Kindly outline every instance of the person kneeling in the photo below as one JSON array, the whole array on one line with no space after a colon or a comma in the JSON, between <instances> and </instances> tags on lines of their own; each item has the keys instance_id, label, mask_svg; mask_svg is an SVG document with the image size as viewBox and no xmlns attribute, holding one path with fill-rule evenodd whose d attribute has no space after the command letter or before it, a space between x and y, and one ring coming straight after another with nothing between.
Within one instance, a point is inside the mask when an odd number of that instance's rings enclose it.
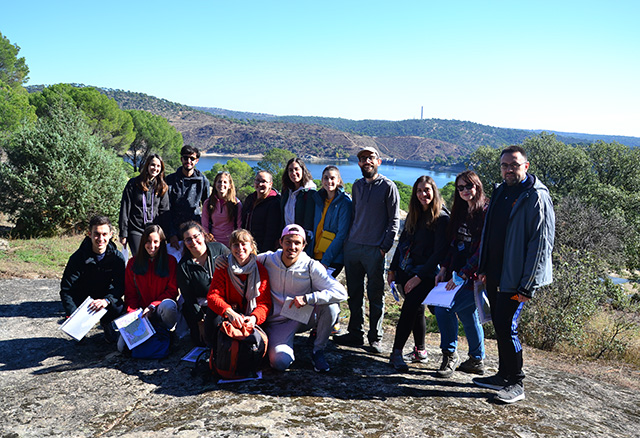
<instances>
[{"instance_id":1,"label":"person kneeling","mask_svg":"<svg viewBox=\"0 0 640 438\"><path fill-rule=\"evenodd\" d=\"M295 358L293 348L294 335L298 332L306 331L315 327L316 331L312 355L312 361L316 372L327 372L330 368L324 356L324 351L333 327L337 321L340 310L338 303L347 299L346 290L339 282L329 275L321 263L310 258L304 251L306 244L306 237L304 229L298 225L292 224L285 227L281 235L280 243L282 248L274 252L268 252L258 255L258 260L263 263L269 273L273 304L273 311L266 320L265 329L269 339L268 352L271 367L277 370L284 371L292 364ZM281 315L284 306L300 308L307 306L314 306L309 322L305 324Z\"/></svg>"}]
</instances>

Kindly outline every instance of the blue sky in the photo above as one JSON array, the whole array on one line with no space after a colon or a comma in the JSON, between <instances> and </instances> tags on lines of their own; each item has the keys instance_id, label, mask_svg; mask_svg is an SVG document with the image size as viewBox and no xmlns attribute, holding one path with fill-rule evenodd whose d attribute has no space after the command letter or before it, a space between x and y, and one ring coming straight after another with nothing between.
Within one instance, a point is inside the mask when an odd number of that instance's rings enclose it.
<instances>
[{"instance_id":1,"label":"blue sky","mask_svg":"<svg viewBox=\"0 0 640 438\"><path fill-rule=\"evenodd\" d=\"M3 1L0 7L0 32L20 47L30 69L29 84L80 83L146 93L184 104L274 114L394 120L419 118L423 106L425 118L466 120L499 127L552 130L598 134L640 136L640 2L636 1L421 1L235 1L101 1Z\"/></svg>"}]
</instances>

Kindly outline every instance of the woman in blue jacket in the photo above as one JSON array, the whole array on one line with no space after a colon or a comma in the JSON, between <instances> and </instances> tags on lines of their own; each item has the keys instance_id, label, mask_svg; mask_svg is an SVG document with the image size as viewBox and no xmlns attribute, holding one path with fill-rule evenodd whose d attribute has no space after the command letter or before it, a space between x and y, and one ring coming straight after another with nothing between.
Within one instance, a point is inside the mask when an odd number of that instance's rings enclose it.
<instances>
[{"instance_id":1,"label":"woman in blue jacket","mask_svg":"<svg viewBox=\"0 0 640 438\"><path fill-rule=\"evenodd\" d=\"M329 165L322 172L322 188L314 193L315 209L313 231L314 237L311 243L314 259L318 260L327 268L333 269L332 276L337 277L344 265L343 245L350 228L352 213L352 202L350 198L343 190L344 184L337 166Z\"/></svg>"}]
</instances>

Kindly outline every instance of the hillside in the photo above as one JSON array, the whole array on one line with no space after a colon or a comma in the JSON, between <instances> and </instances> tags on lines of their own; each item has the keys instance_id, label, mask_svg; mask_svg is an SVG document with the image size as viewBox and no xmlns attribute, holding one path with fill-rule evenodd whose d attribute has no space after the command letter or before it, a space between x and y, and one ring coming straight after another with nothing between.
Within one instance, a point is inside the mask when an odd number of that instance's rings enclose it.
<instances>
[{"instance_id":1,"label":"hillside","mask_svg":"<svg viewBox=\"0 0 640 438\"><path fill-rule=\"evenodd\" d=\"M265 114L240 112L214 108L191 107L141 93L96 87L101 92L115 100L122 109L146 110L164 117L183 134L184 141L210 153L231 154L258 154L274 147L286 148L301 156L340 158L352 156L363 146L376 146L385 158L427 162L432 164L447 165L459 164L480 145L487 145L498 148L508 144L520 143L526 138L536 134L532 131L498 128L465 121L435 119L394 121L368 120L357 121L338 118L287 116L276 116ZM557 137L565 143L585 142L576 135ZM28 86L28 90L32 92L41 90L44 86ZM85 87L81 84L71 84L78 87Z\"/></svg>"}]
</instances>

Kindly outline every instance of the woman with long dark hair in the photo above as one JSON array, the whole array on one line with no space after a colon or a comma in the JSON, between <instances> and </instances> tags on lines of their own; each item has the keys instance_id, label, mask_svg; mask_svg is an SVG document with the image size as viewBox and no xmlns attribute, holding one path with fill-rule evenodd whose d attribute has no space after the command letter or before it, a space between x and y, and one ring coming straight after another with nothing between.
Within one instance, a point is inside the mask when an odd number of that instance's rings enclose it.
<instances>
[{"instance_id":1,"label":"woman with long dark hair","mask_svg":"<svg viewBox=\"0 0 640 438\"><path fill-rule=\"evenodd\" d=\"M474 283L478 266L479 249L487 202L484 194L482 182L474 171L464 171L457 176L455 182L455 192L447 235L451 243L435 282L448 281L446 288L451 291L456 285L456 279L452 278L454 272L464 283L455 295L452 308L436 307L435 314L441 336L441 348L443 355L443 361L436 375L440 377L448 377L452 375L459 361L457 350L458 318L462 323L468 343L468 359L459 365L458 370L469 373L484 374L484 333L479 318L474 296Z\"/></svg>"},{"instance_id":2,"label":"woman with long dark hair","mask_svg":"<svg viewBox=\"0 0 640 438\"><path fill-rule=\"evenodd\" d=\"M304 163L300 158L294 157L288 161L282 176L282 194L281 203L282 215L284 222L283 226L294 224L300 225L304 228L307 235L307 242L312 241L315 204L313 197L316 187L311 175ZM310 255L312 249L310 246L306 250Z\"/></svg>"},{"instance_id":3,"label":"woman with long dark hair","mask_svg":"<svg viewBox=\"0 0 640 438\"><path fill-rule=\"evenodd\" d=\"M450 219L445 209L435 181L429 176L423 175L416 180L413 186L409 206L409 212L387 276L388 283L394 282L403 289L405 297L397 327L390 363L398 371L406 371L408 367L403 357L402 351L411 332L413 331L415 346L410 356L413 362L426 362L425 339L426 334L425 307L422 303L434 285L439 263L445 255L447 248L446 228Z\"/></svg>"},{"instance_id":4,"label":"woman with long dark hair","mask_svg":"<svg viewBox=\"0 0 640 438\"><path fill-rule=\"evenodd\" d=\"M192 341L196 345L205 346L205 335L204 331L207 305L207 296L215 268L214 264L216 256L229 254L229 249L220 242L207 242L205 238L205 232L201 225L193 220L181 225L179 236L184 243L184 252L177 269L177 284L184 299L182 313L189 328Z\"/></svg>"},{"instance_id":5,"label":"woman with long dark hair","mask_svg":"<svg viewBox=\"0 0 640 438\"><path fill-rule=\"evenodd\" d=\"M213 188L210 197L203 203L201 223L206 233L212 235L215 241L219 242L228 247L229 245L229 237L234 230L241 227L241 214L242 204L236 196L236 190L233 179L228 171L221 171L214 177Z\"/></svg>"},{"instance_id":6,"label":"woman with long dark hair","mask_svg":"<svg viewBox=\"0 0 640 438\"><path fill-rule=\"evenodd\" d=\"M119 222L119 231L120 241L123 246L129 245L132 256L138 252L141 237L146 227L152 223L164 227L165 217L169 210L168 186L165 181L165 167L162 158L157 154L150 154L141 169L140 175L130 179L126 185L122 195Z\"/></svg>"},{"instance_id":7,"label":"woman with long dark hair","mask_svg":"<svg viewBox=\"0 0 640 438\"><path fill-rule=\"evenodd\" d=\"M169 256L166 247L166 237L161 227L157 225L150 225L145 230L141 238L139 249L135 256L128 261L125 273L125 306L128 313L138 310L143 309L141 317L148 317L152 325L161 324L168 330L173 330L177 323L179 314L177 301L178 293L176 281L176 262L174 258Z\"/></svg>"}]
</instances>

